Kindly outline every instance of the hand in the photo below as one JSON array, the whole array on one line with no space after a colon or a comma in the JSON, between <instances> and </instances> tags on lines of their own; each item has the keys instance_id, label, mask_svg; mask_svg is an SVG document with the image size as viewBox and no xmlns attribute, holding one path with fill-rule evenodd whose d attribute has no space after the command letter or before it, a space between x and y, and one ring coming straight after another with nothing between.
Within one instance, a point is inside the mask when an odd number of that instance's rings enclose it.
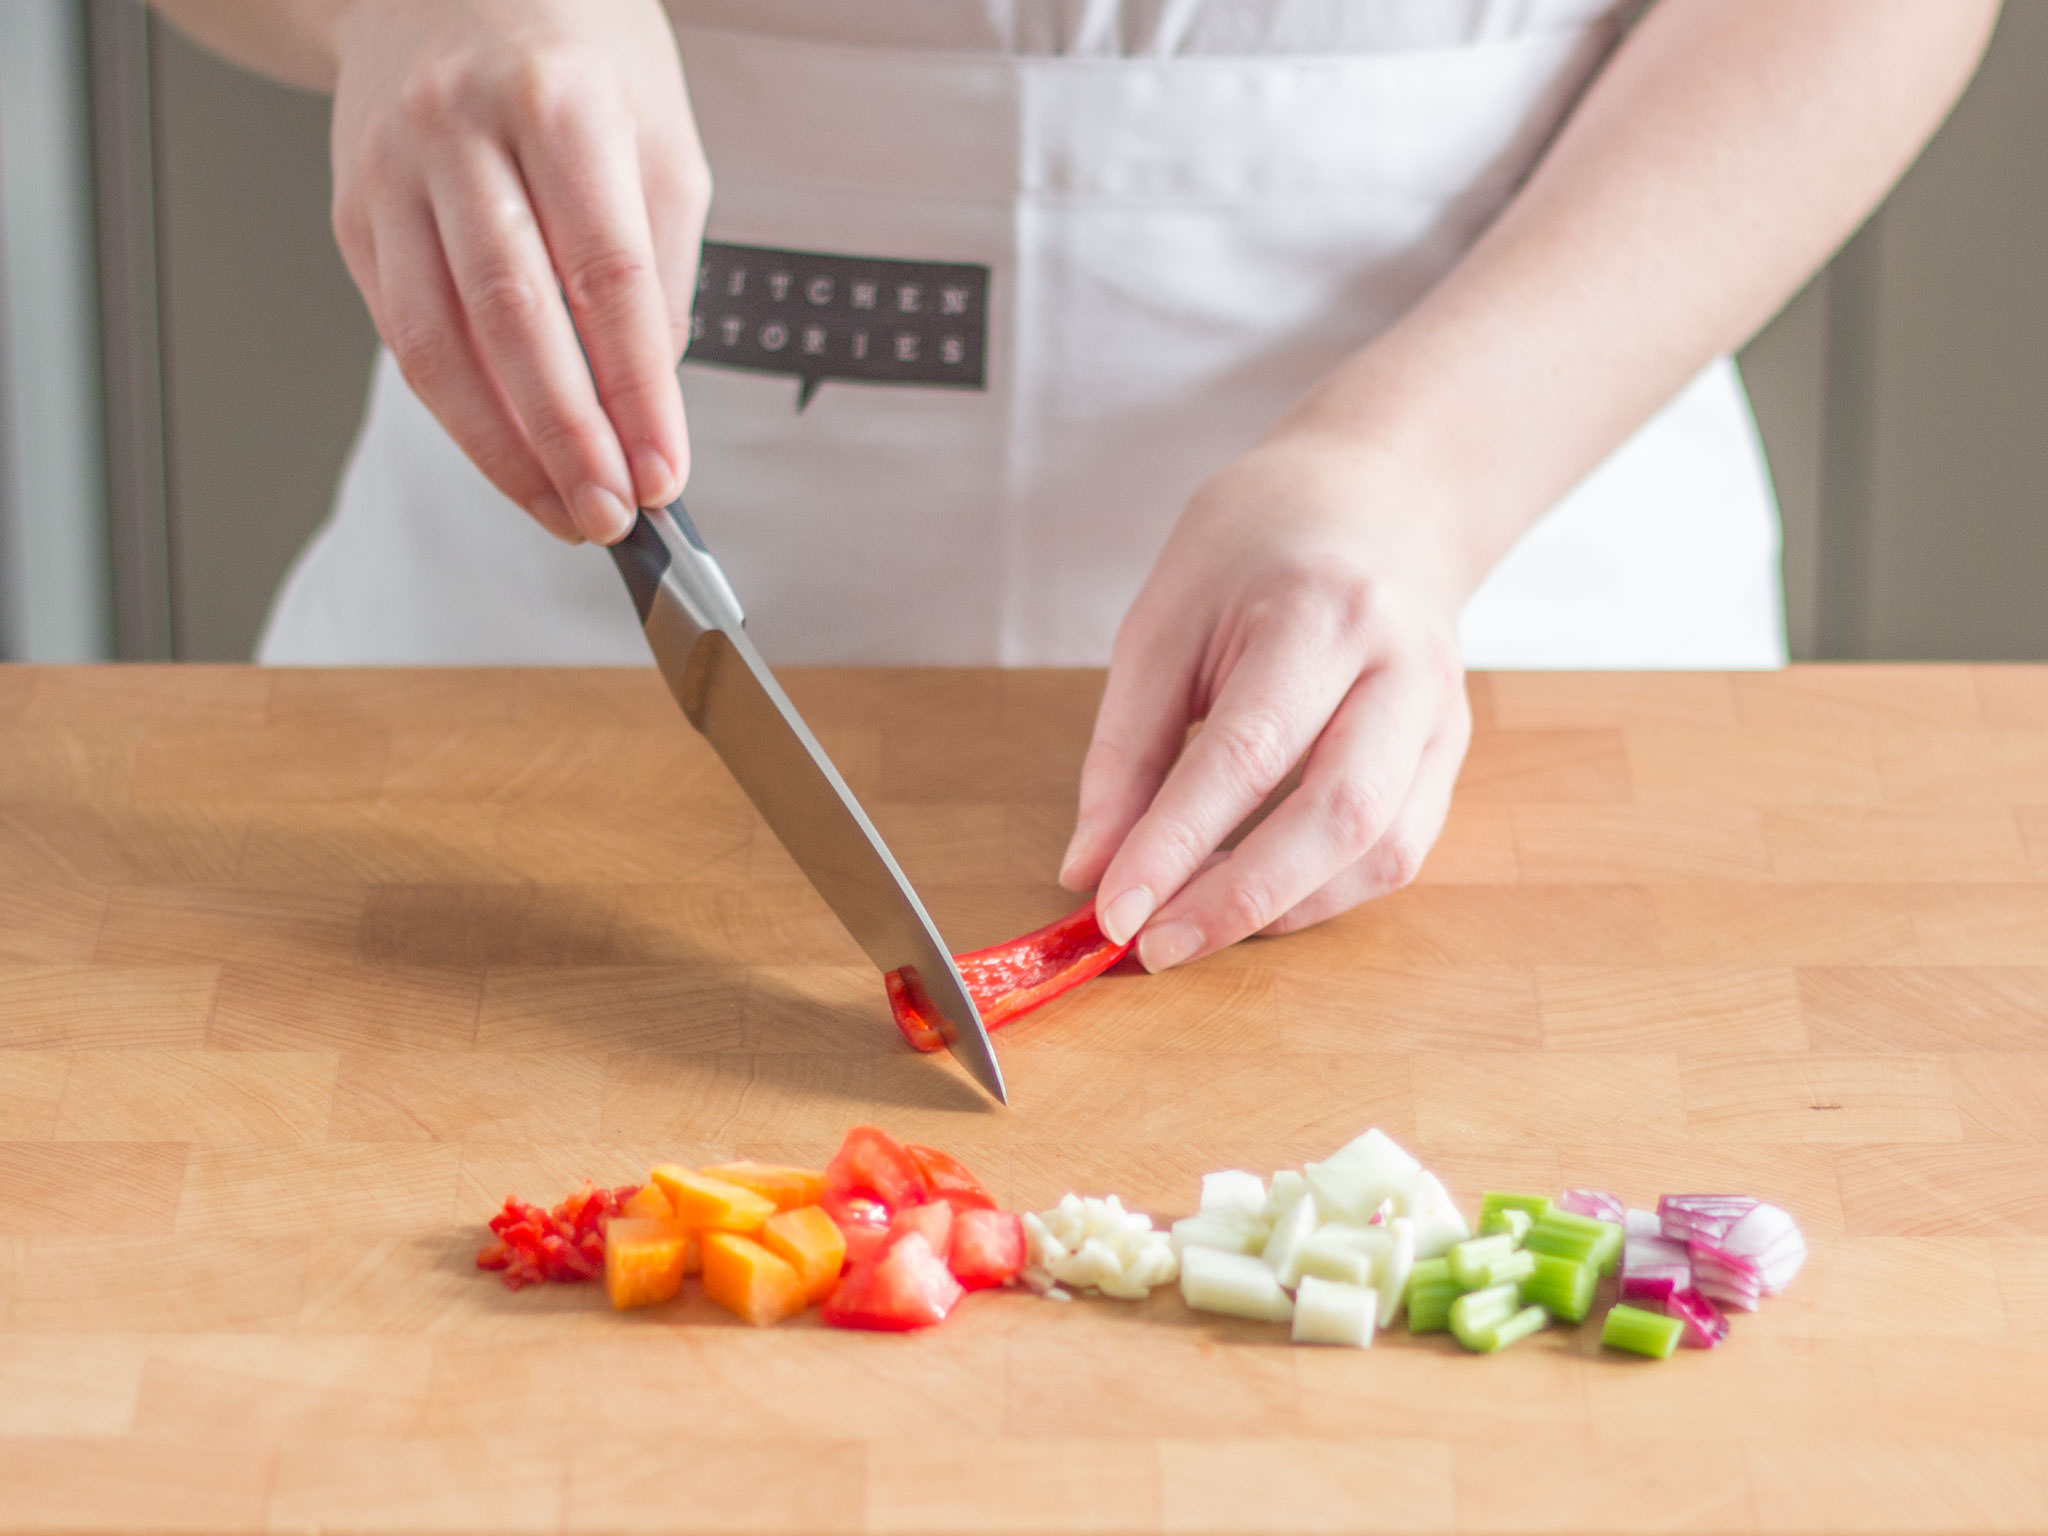
<instances>
[{"instance_id":1,"label":"hand","mask_svg":"<svg viewBox=\"0 0 2048 1536\"><path fill-rule=\"evenodd\" d=\"M686 343L709 183L670 27L656 0L353 0L336 21L333 142L335 235L377 327L415 391L488 479L558 537L613 543L631 527L634 507L672 501L688 476L688 444L676 367Z\"/></svg>"},{"instance_id":2,"label":"hand","mask_svg":"<svg viewBox=\"0 0 2048 1536\"><path fill-rule=\"evenodd\" d=\"M1110 674L1081 778L1078 824L1060 876L1072 890L1097 886L1099 922L1117 942L1142 929L1136 953L1150 971L1194 960L1256 932L1283 933L1318 922L1412 881L1442 828L1471 731L1455 628L1467 581L1429 487L1386 452L1314 434L1281 432L1209 480L1186 510L1116 637ZM1233 851L1218 849L1299 763L1301 781Z\"/></svg>"}]
</instances>

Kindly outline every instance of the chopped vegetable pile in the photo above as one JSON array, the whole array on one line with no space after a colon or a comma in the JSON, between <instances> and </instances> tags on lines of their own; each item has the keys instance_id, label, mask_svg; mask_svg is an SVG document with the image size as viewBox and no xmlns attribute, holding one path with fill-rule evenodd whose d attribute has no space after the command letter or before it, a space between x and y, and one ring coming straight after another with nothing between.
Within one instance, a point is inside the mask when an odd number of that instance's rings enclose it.
<instances>
[{"instance_id":1,"label":"chopped vegetable pile","mask_svg":"<svg viewBox=\"0 0 2048 1536\"><path fill-rule=\"evenodd\" d=\"M1602 1321L1603 1344L1663 1359L1682 1342L1715 1347L1729 1332L1718 1303L1748 1308L1787 1285L1805 1258L1805 1243L1789 1214L1745 1196L1667 1196L1656 1214L1628 1211L1613 1194L1569 1189L1558 1198L1496 1191L1483 1196L1476 1236L1438 1178L1376 1128L1319 1163L1276 1173L1270 1183L1239 1169L1204 1176L1199 1213L1172 1226L1182 1297L1191 1309L1290 1325L1295 1342L1366 1346L1406 1308L1411 1333L1450 1332L1467 1350L1493 1354L1556 1322L1576 1325L1590 1318L1601 1279L1619 1274L1622 1301ZM1104 1294L1139 1296L1171 1275L1148 1269L1137 1282L1123 1277L1134 1261L1127 1245L1152 1237L1150 1218L1125 1212L1119 1202L1068 1196L1054 1211L1024 1218L1031 1259L1025 1281L1051 1295L1054 1282L1101 1288Z\"/></svg>"},{"instance_id":2,"label":"chopped vegetable pile","mask_svg":"<svg viewBox=\"0 0 2048 1536\"><path fill-rule=\"evenodd\" d=\"M986 1027L996 1029L1110 968L1128 952L1131 944L1114 944L1098 928L1092 902L1054 923L1001 945L953 957ZM889 972L885 978L893 1017L906 1040L918 1051L934 1052L945 1048L944 1025L913 969L905 968Z\"/></svg>"},{"instance_id":3,"label":"chopped vegetable pile","mask_svg":"<svg viewBox=\"0 0 2048 1536\"><path fill-rule=\"evenodd\" d=\"M1204 1176L1199 1214L1173 1224L1172 1241L1179 1252L1181 1295L1190 1308L1263 1321L1291 1323L1295 1341L1365 1346L1396 1317L1417 1260L1434 1260L1470 1234L1468 1226L1440 1182L1381 1131L1373 1128L1320 1163L1276 1173L1269 1184L1251 1172L1229 1170Z\"/></svg>"},{"instance_id":4,"label":"chopped vegetable pile","mask_svg":"<svg viewBox=\"0 0 2048 1536\"><path fill-rule=\"evenodd\" d=\"M478 1267L502 1271L506 1285L514 1290L546 1281L576 1281L594 1278L603 1271L605 1223L639 1192L632 1185L609 1190L587 1183L550 1211L510 1197L488 1226L498 1239L477 1257Z\"/></svg>"},{"instance_id":5,"label":"chopped vegetable pile","mask_svg":"<svg viewBox=\"0 0 2048 1536\"><path fill-rule=\"evenodd\" d=\"M1127 1211L1117 1197L1088 1198L1069 1192L1054 1208L1021 1218L1027 1246L1027 1265L1020 1276L1032 1289L1056 1299L1066 1299L1071 1289L1092 1290L1116 1299L1144 1299L1155 1286L1172 1282L1178 1275L1178 1259L1167 1233L1156 1230L1149 1214Z\"/></svg>"},{"instance_id":6,"label":"chopped vegetable pile","mask_svg":"<svg viewBox=\"0 0 2048 1536\"><path fill-rule=\"evenodd\" d=\"M876 1128L854 1128L827 1169L815 1170L742 1162L694 1170L674 1165L657 1166L644 1186L607 1190L588 1185L551 1213L512 1198L490 1224L499 1240L477 1257L479 1267L503 1270L508 1286L602 1278L617 1309L659 1304L681 1295L687 1276L700 1275L704 1296L756 1326L775 1323L817 1305L825 1322L844 1327L904 1331L943 1322L967 1290L1007 1284L1024 1265L1024 1234L1017 1215L1002 1211L967 1167L939 1149L898 1143Z\"/></svg>"},{"instance_id":7,"label":"chopped vegetable pile","mask_svg":"<svg viewBox=\"0 0 2048 1536\"><path fill-rule=\"evenodd\" d=\"M489 1224L497 1240L476 1259L512 1286L603 1278L615 1308L672 1301L696 1274L707 1298L759 1326L817 1307L827 1325L901 1332L942 1323L969 1291L1021 1282L1055 1300L1079 1290L1136 1300L1176 1280L1188 1308L1290 1326L1294 1342L1366 1347L1406 1309L1410 1333L1448 1332L1470 1351L1495 1353L1552 1324L1588 1321L1603 1277L1617 1277L1619 1300L1602 1317L1601 1344L1638 1355L1666 1359L1682 1344L1712 1349L1729 1335L1726 1309L1751 1311L1791 1283L1806 1259L1806 1242L1789 1213L1744 1195L1664 1195L1655 1212L1628 1208L1607 1192L1486 1193L1475 1232L1439 1180L1381 1131L1372 1128L1325 1160L1271 1177L1231 1169L1203 1176L1199 1212L1163 1230L1116 1198L1067 1194L1052 1209L1023 1215L1002 1211L975 1175L951 1155L858 1125L822 1171L743 1162L698 1169L658 1165L644 1186L584 1187L551 1211L511 1198Z\"/></svg>"}]
</instances>

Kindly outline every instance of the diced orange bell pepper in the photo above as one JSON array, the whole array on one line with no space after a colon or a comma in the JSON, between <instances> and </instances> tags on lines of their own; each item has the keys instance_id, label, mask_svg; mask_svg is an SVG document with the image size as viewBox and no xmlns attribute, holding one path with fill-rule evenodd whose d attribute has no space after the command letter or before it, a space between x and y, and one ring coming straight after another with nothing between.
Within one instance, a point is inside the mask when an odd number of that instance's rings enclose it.
<instances>
[{"instance_id":1,"label":"diced orange bell pepper","mask_svg":"<svg viewBox=\"0 0 2048 1536\"><path fill-rule=\"evenodd\" d=\"M669 1301L680 1293L690 1250L694 1245L691 1233L672 1223L653 1219L616 1216L608 1222L605 1237L605 1283L614 1308L622 1309Z\"/></svg>"},{"instance_id":2,"label":"diced orange bell pepper","mask_svg":"<svg viewBox=\"0 0 2048 1536\"><path fill-rule=\"evenodd\" d=\"M773 1201L778 1211L787 1211L818 1204L823 1198L826 1187L826 1175L823 1169L810 1169L743 1161L704 1168L702 1174L748 1189Z\"/></svg>"},{"instance_id":3,"label":"diced orange bell pepper","mask_svg":"<svg viewBox=\"0 0 2048 1536\"><path fill-rule=\"evenodd\" d=\"M746 1234L758 1231L768 1216L775 1214L776 1207L769 1198L738 1185L674 1165L661 1165L652 1170L651 1178L668 1196L678 1222L693 1229L726 1231Z\"/></svg>"},{"instance_id":4,"label":"diced orange bell pepper","mask_svg":"<svg viewBox=\"0 0 2048 1536\"><path fill-rule=\"evenodd\" d=\"M705 1296L757 1327L772 1324L803 1311L806 1305L805 1288L795 1268L751 1238L729 1232L715 1231L702 1234L703 1278Z\"/></svg>"},{"instance_id":5,"label":"diced orange bell pepper","mask_svg":"<svg viewBox=\"0 0 2048 1536\"><path fill-rule=\"evenodd\" d=\"M620 1214L630 1218L674 1221L674 1208L667 1195L659 1185L650 1180L620 1207Z\"/></svg>"},{"instance_id":6,"label":"diced orange bell pepper","mask_svg":"<svg viewBox=\"0 0 2048 1536\"><path fill-rule=\"evenodd\" d=\"M838 1226L823 1209L814 1205L777 1213L764 1223L760 1236L761 1243L796 1269L810 1303L821 1302L837 1283L846 1258L846 1239Z\"/></svg>"}]
</instances>

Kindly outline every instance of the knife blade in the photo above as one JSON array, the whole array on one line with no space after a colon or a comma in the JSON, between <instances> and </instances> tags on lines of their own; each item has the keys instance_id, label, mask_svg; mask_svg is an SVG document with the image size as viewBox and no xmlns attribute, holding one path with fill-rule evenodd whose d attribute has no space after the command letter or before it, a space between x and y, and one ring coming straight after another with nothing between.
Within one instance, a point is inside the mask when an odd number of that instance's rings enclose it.
<instances>
[{"instance_id":1,"label":"knife blade","mask_svg":"<svg viewBox=\"0 0 2048 1536\"><path fill-rule=\"evenodd\" d=\"M630 534L610 551L632 596L659 670L686 716L717 752L775 834L858 944L882 972L911 967L945 1022L942 1029L949 1051L996 1100L1008 1102L1001 1071L976 1005L936 928L882 838L751 642L738 598L679 500L665 509L641 511Z\"/></svg>"}]
</instances>

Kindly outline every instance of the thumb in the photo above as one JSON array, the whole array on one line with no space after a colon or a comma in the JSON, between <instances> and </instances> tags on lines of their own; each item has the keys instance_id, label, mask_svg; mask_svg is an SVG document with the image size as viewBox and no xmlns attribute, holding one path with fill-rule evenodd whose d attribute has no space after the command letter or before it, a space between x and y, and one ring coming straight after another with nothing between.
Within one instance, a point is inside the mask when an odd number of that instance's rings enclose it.
<instances>
[{"instance_id":1,"label":"thumb","mask_svg":"<svg viewBox=\"0 0 2048 1536\"><path fill-rule=\"evenodd\" d=\"M1145 812L1181 751L1191 719L1190 707L1196 659L1193 649L1168 633L1151 630L1135 611L1118 641L1080 777L1076 826L1059 872L1060 885L1077 892L1094 888L1132 827Z\"/></svg>"}]
</instances>

